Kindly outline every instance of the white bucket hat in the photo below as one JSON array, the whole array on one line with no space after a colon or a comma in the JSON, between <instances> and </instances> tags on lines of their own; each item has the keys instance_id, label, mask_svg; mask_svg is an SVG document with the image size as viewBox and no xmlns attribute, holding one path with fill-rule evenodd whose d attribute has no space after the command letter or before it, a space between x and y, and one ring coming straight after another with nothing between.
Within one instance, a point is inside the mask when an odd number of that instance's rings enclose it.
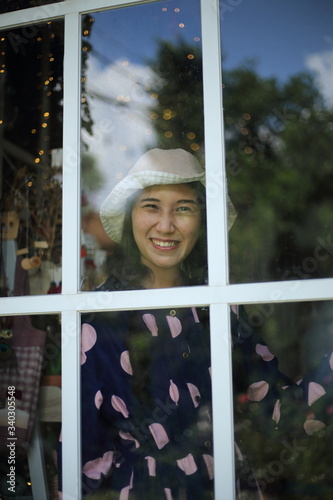
<instances>
[{"instance_id":1,"label":"white bucket hat","mask_svg":"<svg viewBox=\"0 0 333 500\"><path fill-rule=\"evenodd\" d=\"M101 220L105 230L109 237L116 243L120 243L122 236L127 200L136 192L150 186L156 185L177 184L187 183L199 181L205 186L205 172L196 158L190 153L182 149L174 149L164 150L156 148L147 152L142 156L139 159L128 173L113 189L102 204L100 211ZM233 211L235 215L235 210L230 201Z\"/></svg>"}]
</instances>

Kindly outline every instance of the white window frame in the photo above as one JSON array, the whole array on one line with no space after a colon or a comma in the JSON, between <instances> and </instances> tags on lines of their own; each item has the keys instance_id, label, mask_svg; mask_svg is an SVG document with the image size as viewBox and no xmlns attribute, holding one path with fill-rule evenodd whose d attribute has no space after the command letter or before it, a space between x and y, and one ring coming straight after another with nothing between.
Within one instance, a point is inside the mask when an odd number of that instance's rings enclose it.
<instances>
[{"instance_id":1,"label":"white window frame","mask_svg":"<svg viewBox=\"0 0 333 500\"><path fill-rule=\"evenodd\" d=\"M201 287L180 288L155 290L113 292L79 292L80 204L80 148L81 14L109 8L150 3L144 0L66 0L62 2L0 15L0 29L7 29L40 22L65 18L64 97L63 166L63 235L62 294L56 295L0 298L0 315L62 313L62 357L63 481L63 500L77 500L81 498L80 429L79 333L81 313L92 310L96 311L150 308L161 308L168 304L178 307L206 305L210 306L215 463L215 500L235 498L231 364L231 345L229 331L229 309L231 304L274 303L332 299L333 279L237 284L228 284L228 239L226 205L225 160L223 136L222 92L219 8L219 0L201 0L204 85L205 141L207 192L209 285Z\"/></svg>"}]
</instances>

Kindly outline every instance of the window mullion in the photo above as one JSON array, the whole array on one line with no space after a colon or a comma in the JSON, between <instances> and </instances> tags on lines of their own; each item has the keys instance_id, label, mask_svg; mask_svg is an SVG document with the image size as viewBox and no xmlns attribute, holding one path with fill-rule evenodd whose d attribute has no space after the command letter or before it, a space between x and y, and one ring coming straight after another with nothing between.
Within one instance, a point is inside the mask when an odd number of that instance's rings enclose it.
<instances>
[{"instance_id":1,"label":"window mullion","mask_svg":"<svg viewBox=\"0 0 333 500\"><path fill-rule=\"evenodd\" d=\"M80 315L73 311L62 312L62 480L63 500L81 499L81 413L80 390L80 366L79 361L80 345L80 337L78 333L80 330Z\"/></svg>"},{"instance_id":2,"label":"window mullion","mask_svg":"<svg viewBox=\"0 0 333 500\"><path fill-rule=\"evenodd\" d=\"M233 406L232 387L232 370L231 353L230 328L230 314L228 305L214 304L210 308L211 346L212 376L213 424L214 448L215 486L215 499L223 498L230 499L235 498L235 481L234 448Z\"/></svg>"},{"instance_id":3,"label":"window mullion","mask_svg":"<svg viewBox=\"0 0 333 500\"><path fill-rule=\"evenodd\" d=\"M212 370L214 458L215 476L215 498L235 498L234 438L233 425L232 383L229 311L229 307L225 302L228 296L218 287L228 284L227 215L227 194L225 178L224 159L222 85L219 22L219 0L201 0L202 37L203 51L204 112L205 120L205 149L206 171L208 260L209 278L209 288L215 287L215 298L219 300L219 305L215 299L210 306L211 350Z\"/></svg>"},{"instance_id":4,"label":"window mullion","mask_svg":"<svg viewBox=\"0 0 333 500\"><path fill-rule=\"evenodd\" d=\"M63 157L63 267L62 293L74 295L78 293L80 233L79 229L80 185L80 94L81 84L81 17L78 13L65 16L64 89L64 124ZM80 323L80 318L76 311L69 311L62 313L62 435L63 457L62 465L63 471L63 498L68 500L73 498L81 499L81 448L80 435L81 431L80 408L80 367L79 363Z\"/></svg>"},{"instance_id":5,"label":"window mullion","mask_svg":"<svg viewBox=\"0 0 333 500\"><path fill-rule=\"evenodd\" d=\"M80 245L79 219L80 215L79 209L80 205L80 102L81 80L81 19L79 14L71 14L65 17L64 88L64 126L63 149L63 248L62 267L63 265L62 292L75 294L78 290Z\"/></svg>"},{"instance_id":6,"label":"window mullion","mask_svg":"<svg viewBox=\"0 0 333 500\"><path fill-rule=\"evenodd\" d=\"M209 285L216 285L227 284L228 280L227 237L226 187L224 169L224 155L222 97L221 59L219 25L219 0L201 0L203 59L204 106L205 124L205 152L206 172L207 216L208 257L209 271Z\"/></svg>"}]
</instances>

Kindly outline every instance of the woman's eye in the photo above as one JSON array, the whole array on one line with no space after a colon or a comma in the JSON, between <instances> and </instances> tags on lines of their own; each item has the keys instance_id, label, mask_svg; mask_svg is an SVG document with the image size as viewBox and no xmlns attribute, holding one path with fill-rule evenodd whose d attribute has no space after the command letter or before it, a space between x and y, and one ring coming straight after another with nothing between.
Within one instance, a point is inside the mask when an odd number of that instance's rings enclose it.
<instances>
[{"instance_id":1,"label":"woman's eye","mask_svg":"<svg viewBox=\"0 0 333 500\"><path fill-rule=\"evenodd\" d=\"M154 204L146 204L141 207L143 208L153 210L158 210L158 206Z\"/></svg>"},{"instance_id":2,"label":"woman's eye","mask_svg":"<svg viewBox=\"0 0 333 500\"><path fill-rule=\"evenodd\" d=\"M181 206L177 208L177 212L192 212L191 208L187 206Z\"/></svg>"}]
</instances>

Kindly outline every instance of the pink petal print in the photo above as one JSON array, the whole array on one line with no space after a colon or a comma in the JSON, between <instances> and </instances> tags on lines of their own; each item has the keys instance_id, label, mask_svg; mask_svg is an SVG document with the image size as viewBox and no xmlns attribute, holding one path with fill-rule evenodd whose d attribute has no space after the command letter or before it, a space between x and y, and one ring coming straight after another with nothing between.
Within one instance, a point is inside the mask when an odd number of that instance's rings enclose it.
<instances>
[{"instance_id":1,"label":"pink petal print","mask_svg":"<svg viewBox=\"0 0 333 500\"><path fill-rule=\"evenodd\" d=\"M214 477L214 460L212 456L207 454L203 454L203 459L207 468L209 478L211 481Z\"/></svg>"},{"instance_id":2,"label":"pink petal print","mask_svg":"<svg viewBox=\"0 0 333 500\"><path fill-rule=\"evenodd\" d=\"M200 323L198 316L197 311L195 307L190 308L192 309L192 313L194 318L195 323Z\"/></svg>"},{"instance_id":3,"label":"pink petal print","mask_svg":"<svg viewBox=\"0 0 333 500\"><path fill-rule=\"evenodd\" d=\"M181 323L178 318L171 316L166 316L166 318L168 322L172 338L176 338L181 332L182 331L182 327Z\"/></svg>"},{"instance_id":4,"label":"pink petal print","mask_svg":"<svg viewBox=\"0 0 333 500\"><path fill-rule=\"evenodd\" d=\"M149 456L145 457L146 461L147 459L147 464L149 475L149 476L154 477L156 476L156 461L153 457Z\"/></svg>"},{"instance_id":5,"label":"pink petal print","mask_svg":"<svg viewBox=\"0 0 333 500\"><path fill-rule=\"evenodd\" d=\"M138 440L133 437L130 433L125 432L121 430L119 432L119 436L124 440L134 441L135 443L136 448L139 448L140 446L140 444Z\"/></svg>"},{"instance_id":6,"label":"pink petal print","mask_svg":"<svg viewBox=\"0 0 333 500\"><path fill-rule=\"evenodd\" d=\"M307 435L311 435L325 428L326 426L323 422L316 420L307 420L303 425L305 431Z\"/></svg>"},{"instance_id":7,"label":"pink petal print","mask_svg":"<svg viewBox=\"0 0 333 500\"><path fill-rule=\"evenodd\" d=\"M310 406L326 393L325 389L319 384L315 382L311 382L309 383L308 400L308 405Z\"/></svg>"},{"instance_id":8,"label":"pink petal print","mask_svg":"<svg viewBox=\"0 0 333 500\"><path fill-rule=\"evenodd\" d=\"M234 443L235 451L238 459L239 461L243 461L244 459L243 455L239 447L235 441Z\"/></svg>"},{"instance_id":9,"label":"pink petal print","mask_svg":"<svg viewBox=\"0 0 333 500\"><path fill-rule=\"evenodd\" d=\"M108 452L104 453L103 457L101 457L86 463L83 468L83 473L91 479L100 479L102 474L105 476L108 476L111 470L112 463L113 457L113 451Z\"/></svg>"},{"instance_id":10,"label":"pink petal print","mask_svg":"<svg viewBox=\"0 0 333 500\"><path fill-rule=\"evenodd\" d=\"M130 489L134 488L133 487L133 471L132 473L130 483L129 485L121 489L119 497L119 500L128 500L129 498Z\"/></svg>"},{"instance_id":11,"label":"pink petal print","mask_svg":"<svg viewBox=\"0 0 333 500\"><path fill-rule=\"evenodd\" d=\"M177 464L180 469L186 474L184 475L190 475L194 474L197 470L197 467L194 459L192 454L190 454L185 457L181 459L177 460Z\"/></svg>"},{"instance_id":12,"label":"pink petal print","mask_svg":"<svg viewBox=\"0 0 333 500\"><path fill-rule=\"evenodd\" d=\"M279 399L275 403L273 411L272 418L276 423L277 424L278 424L280 419L281 413L281 403Z\"/></svg>"},{"instance_id":13,"label":"pink petal print","mask_svg":"<svg viewBox=\"0 0 333 500\"><path fill-rule=\"evenodd\" d=\"M232 304L231 309L237 316L238 318L239 314L239 306L237 305L233 305Z\"/></svg>"},{"instance_id":14,"label":"pink petal print","mask_svg":"<svg viewBox=\"0 0 333 500\"><path fill-rule=\"evenodd\" d=\"M122 398L119 397L115 395L112 395L111 400L111 404L114 409L119 412L126 418L128 418L129 414L128 410L125 403Z\"/></svg>"},{"instance_id":15,"label":"pink petal print","mask_svg":"<svg viewBox=\"0 0 333 500\"><path fill-rule=\"evenodd\" d=\"M120 360L120 364L122 368L127 374L132 375L133 375L133 370L131 364L128 350L121 352Z\"/></svg>"},{"instance_id":16,"label":"pink petal print","mask_svg":"<svg viewBox=\"0 0 333 500\"><path fill-rule=\"evenodd\" d=\"M120 492L119 499L120 500L128 500L129 496L130 488L130 486L125 486L127 487L122 488Z\"/></svg>"},{"instance_id":17,"label":"pink petal print","mask_svg":"<svg viewBox=\"0 0 333 500\"><path fill-rule=\"evenodd\" d=\"M269 385L267 382L263 381L259 381L252 384L248 387L247 395L250 401L261 401L266 395L269 389Z\"/></svg>"},{"instance_id":18,"label":"pink petal print","mask_svg":"<svg viewBox=\"0 0 333 500\"><path fill-rule=\"evenodd\" d=\"M166 500L174 500L172 494L171 489L169 488L164 488L164 491Z\"/></svg>"},{"instance_id":19,"label":"pink petal print","mask_svg":"<svg viewBox=\"0 0 333 500\"><path fill-rule=\"evenodd\" d=\"M100 409L101 406L103 401L103 397L101 392L100 390L96 392L95 397L95 405L97 409Z\"/></svg>"},{"instance_id":20,"label":"pink petal print","mask_svg":"<svg viewBox=\"0 0 333 500\"><path fill-rule=\"evenodd\" d=\"M275 357L269 350L267 346L261 344L257 344L255 348L256 353L260 356L261 356L264 361L271 361Z\"/></svg>"},{"instance_id":21,"label":"pink petal print","mask_svg":"<svg viewBox=\"0 0 333 500\"><path fill-rule=\"evenodd\" d=\"M178 405L179 397L179 391L177 386L171 379L170 381L169 394L171 399Z\"/></svg>"},{"instance_id":22,"label":"pink petal print","mask_svg":"<svg viewBox=\"0 0 333 500\"><path fill-rule=\"evenodd\" d=\"M169 441L168 435L167 434L163 426L159 423L153 423L148 427L153 437L158 448L158 449L162 449Z\"/></svg>"},{"instance_id":23,"label":"pink petal print","mask_svg":"<svg viewBox=\"0 0 333 500\"><path fill-rule=\"evenodd\" d=\"M329 363L330 365L330 367L333 371L333 352L330 357Z\"/></svg>"},{"instance_id":24,"label":"pink petal print","mask_svg":"<svg viewBox=\"0 0 333 500\"><path fill-rule=\"evenodd\" d=\"M189 390L194 406L194 407L198 407L201 397L201 395L198 388L193 384L191 383L187 383L187 386Z\"/></svg>"},{"instance_id":25,"label":"pink petal print","mask_svg":"<svg viewBox=\"0 0 333 500\"><path fill-rule=\"evenodd\" d=\"M143 316L143 320L153 336L158 336L158 328L156 322L155 316L151 314L144 314Z\"/></svg>"},{"instance_id":26,"label":"pink petal print","mask_svg":"<svg viewBox=\"0 0 333 500\"><path fill-rule=\"evenodd\" d=\"M90 325L86 323L85 322L82 326L81 341L81 365L85 363L87 358L85 354L88 351L93 347L96 342L97 338L97 334L95 329Z\"/></svg>"}]
</instances>

